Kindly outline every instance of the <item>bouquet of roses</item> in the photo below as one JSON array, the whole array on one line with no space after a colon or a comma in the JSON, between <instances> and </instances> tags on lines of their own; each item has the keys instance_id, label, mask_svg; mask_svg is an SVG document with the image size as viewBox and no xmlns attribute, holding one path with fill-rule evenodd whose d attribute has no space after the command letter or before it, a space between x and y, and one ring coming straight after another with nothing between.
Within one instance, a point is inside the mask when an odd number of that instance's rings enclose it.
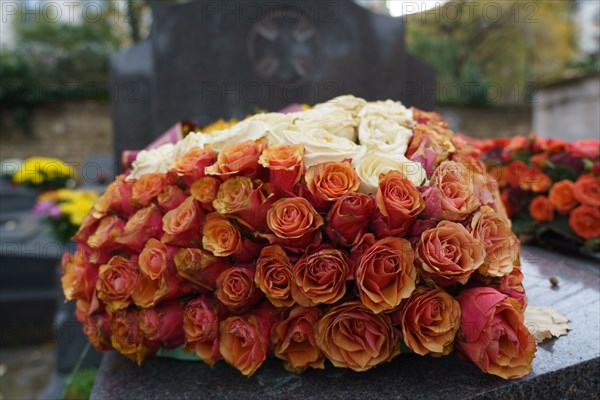
<instances>
[{"instance_id":1,"label":"bouquet of roses","mask_svg":"<svg viewBox=\"0 0 600 400\"><path fill-rule=\"evenodd\" d=\"M283 360L287 369L299 373L308 368L323 368L327 359L336 367L364 371L393 359L403 351L438 357L457 351L486 372L510 379L529 374L536 345L522 318L526 305L519 260L519 244L512 232L494 180L487 175L477 149L449 130L439 115L408 108L395 101L371 102L345 95L301 112L257 114L228 128L207 133L189 133L181 141L138 153L133 169L115 180L89 213L74 238L79 244L75 255L65 254L62 282L66 299L77 299L77 314L90 340L98 350L115 349L139 363L159 349L183 348L212 366L222 359L249 377L271 355Z\"/></svg>"},{"instance_id":2,"label":"bouquet of roses","mask_svg":"<svg viewBox=\"0 0 600 400\"><path fill-rule=\"evenodd\" d=\"M500 185L502 199L513 222L513 230L524 238L534 238L540 243L565 247L565 239L584 253L591 254L600 250L600 142L596 140L581 140L571 143L566 143L556 139L545 139L531 135L530 137L516 136L510 139L506 138L480 141L476 144L483 152L483 159Z\"/></svg>"}]
</instances>

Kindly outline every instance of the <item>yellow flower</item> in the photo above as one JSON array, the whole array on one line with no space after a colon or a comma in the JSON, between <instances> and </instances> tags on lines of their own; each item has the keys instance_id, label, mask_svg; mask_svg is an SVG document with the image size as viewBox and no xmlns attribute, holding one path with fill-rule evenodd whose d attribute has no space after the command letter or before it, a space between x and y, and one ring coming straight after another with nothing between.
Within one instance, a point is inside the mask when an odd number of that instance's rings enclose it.
<instances>
[{"instance_id":1,"label":"yellow flower","mask_svg":"<svg viewBox=\"0 0 600 400\"><path fill-rule=\"evenodd\" d=\"M19 184L29 183L27 184L39 185L47 181L51 181L60 178L75 178L75 172L74 168L69 166L59 159L40 157L31 157L24 161L12 178L14 183Z\"/></svg>"},{"instance_id":2,"label":"yellow flower","mask_svg":"<svg viewBox=\"0 0 600 400\"><path fill-rule=\"evenodd\" d=\"M224 130L229 128L237 123L239 121L235 118L231 118L230 120L226 121L224 119L220 119L208 125L202 129L203 134L204 133L208 133L214 131Z\"/></svg>"}]
</instances>

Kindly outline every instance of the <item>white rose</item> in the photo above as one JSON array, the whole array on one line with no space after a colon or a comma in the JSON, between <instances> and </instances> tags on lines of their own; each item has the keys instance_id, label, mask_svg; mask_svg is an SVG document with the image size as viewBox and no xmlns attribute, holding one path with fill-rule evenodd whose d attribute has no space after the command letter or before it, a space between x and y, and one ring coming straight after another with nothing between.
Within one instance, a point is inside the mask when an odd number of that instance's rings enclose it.
<instances>
[{"instance_id":1,"label":"white rose","mask_svg":"<svg viewBox=\"0 0 600 400\"><path fill-rule=\"evenodd\" d=\"M247 119L240 122L228 129L210 132L211 133L206 134L207 138L206 143L212 147L214 151L219 152L232 145L247 141L253 141L261 138L267 136L268 126L263 122L256 120Z\"/></svg>"},{"instance_id":2,"label":"white rose","mask_svg":"<svg viewBox=\"0 0 600 400\"><path fill-rule=\"evenodd\" d=\"M360 118L371 117L380 117L389 120L394 121L403 126L410 127L414 125L413 114L412 110L405 107L402 103L390 100L383 101L369 102L361 109L359 116Z\"/></svg>"},{"instance_id":3,"label":"white rose","mask_svg":"<svg viewBox=\"0 0 600 400\"><path fill-rule=\"evenodd\" d=\"M324 129L333 135L347 139L354 142L356 141L356 128L359 122L353 118L351 113L341 108L333 107L323 107L296 113L291 113L296 117L294 124L299 130L304 131L312 129Z\"/></svg>"},{"instance_id":4,"label":"white rose","mask_svg":"<svg viewBox=\"0 0 600 400\"><path fill-rule=\"evenodd\" d=\"M267 130L267 136L269 145L282 144L283 140L283 132L286 130L293 129L293 125L295 118L294 113L287 114L279 113L261 113L250 117L245 121L257 121L264 124Z\"/></svg>"},{"instance_id":5,"label":"white rose","mask_svg":"<svg viewBox=\"0 0 600 400\"><path fill-rule=\"evenodd\" d=\"M400 171L416 186L422 185L426 180L426 173L420 163L411 161L402 155L392 154L376 151L367 151L361 158L352 163L357 170L357 174L361 182L359 189L360 193L372 193L376 192L379 182L379 175L394 170Z\"/></svg>"},{"instance_id":6,"label":"white rose","mask_svg":"<svg viewBox=\"0 0 600 400\"><path fill-rule=\"evenodd\" d=\"M405 127L394 121L374 116L363 117L358 130L359 143L370 149L387 153L404 155L405 154L412 136L412 130Z\"/></svg>"},{"instance_id":7,"label":"white rose","mask_svg":"<svg viewBox=\"0 0 600 400\"><path fill-rule=\"evenodd\" d=\"M343 95L332 99L324 103L321 103L314 106L314 109L320 109L330 107L334 107L342 109L351 113L353 118L357 118L359 113L363 107L367 104L366 100L352 95Z\"/></svg>"},{"instance_id":8,"label":"white rose","mask_svg":"<svg viewBox=\"0 0 600 400\"><path fill-rule=\"evenodd\" d=\"M283 133L284 143L290 145L300 144L304 145L305 151L304 163L308 167L320 163L338 161L342 161L346 159L355 159L361 156L365 151L364 147L357 144L345 138L333 135L328 130L316 128L304 131L294 130L288 130Z\"/></svg>"},{"instance_id":9,"label":"white rose","mask_svg":"<svg viewBox=\"0 0 600 400\"><path fill-rule=\"evenodd\" d=\"M201 132L191 132L186 135L184 139L178 142L175 146L175 159L178 159L182 157L193 148L198 147L203 149L208 142L210 136Z\"/></svg>"},{"instance_id":10,"label":"white rose","mask_svg":"<svg viewBox=\"0 0 600 400\"><path fill-rule=\"evenodd\" d=\"M168 143L153 149L143 150L136 156L136 160L132 164L132 171L127 178L128 181L139 179L140 176L151 173L164 173L168 172L170 164L176 159L175 152L175 145Z\"/></svg>"}]
</instances>

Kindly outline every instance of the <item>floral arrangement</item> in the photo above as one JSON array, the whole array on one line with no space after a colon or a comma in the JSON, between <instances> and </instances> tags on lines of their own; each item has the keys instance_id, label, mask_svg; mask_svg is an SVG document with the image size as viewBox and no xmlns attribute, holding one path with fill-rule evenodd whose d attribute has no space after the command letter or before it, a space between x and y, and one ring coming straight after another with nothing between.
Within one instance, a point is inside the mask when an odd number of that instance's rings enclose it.
<instances>
[{"instance_id":1,"label":"floral arrangement","mask_svg":"<svg viewBox=\"0 0 600 400\"><path fill-rule=\"evenodd\" d=\"M566 143L556 139L543 139L533 135L528 137L516 136L510 139L504 138L476 142L489 169L499 182L502 199L513 222L513 230L523 238L534 238L541 243L565 248L565 243L571 243L570 248L579 248L582 253L591 254L600 251L600 142L596 140L582 140L570 143Z\"/></svg>"},{"instance_id":2,"label":"floral arrangement","mask_svg":"<svg viewBox=\"0 0 600 400\"><path fill-rule=\"evenodd\" d=\"M115 180L85 218L74 239L79 244L74 255L64 254L62 283L66 299L77 301L77 316L92 344L99 350L115 349L138 363L160 350L182 348L212 366L222 359L249 377L270 355L283 360L286 368L299 373L309 368L323 368L327 360L336 367L362 372L408 352L439 357L455 351L484 371L507 379L524 376L531 371L536 342L524 324L526 302L519 262L519 244L510 227L495 181L487 175L478 150L452 131L438 114L407 108L395 101L370 102L351 96L343 96L301 112L256 114L224 130L187 134L183 140L138 153L133 169Z\"/></svg>"},{"instance_id":3,"label":"floral arrangement","mask_svg":"<svg viewBox=\"0 0 600 400\"><path fill-rule=\"evenodd\" d=\"M53 235L59 240L63 242L69 241L76 233L83 221L85 217L92 208L100 196L95 191L71 189L59 189L52 191L48 191L39 195L37 201L32 210L33 214L42 218L51 228Z\"/></svg>"},{"instance_id":4,"label":"floral arrangement","mask_svg":"<svg viewBox=\"0 0 600 400\"><path fill-rule=\"evenodd\" d=\"M22 162L15 173L12 176L12 182L18 185L22 185L46 190L62 188L67 186L68 182L75 179L75 171L73 167L67 165L61 160L53 158L35 157L31 157Z\"/></svg>"}]
</instances>

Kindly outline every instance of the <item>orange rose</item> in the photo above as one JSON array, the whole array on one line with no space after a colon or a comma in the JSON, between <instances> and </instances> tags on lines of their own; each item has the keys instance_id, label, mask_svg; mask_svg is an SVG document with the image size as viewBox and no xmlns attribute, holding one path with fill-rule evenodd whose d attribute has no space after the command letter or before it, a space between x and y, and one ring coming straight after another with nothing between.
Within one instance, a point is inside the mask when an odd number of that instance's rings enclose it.
<instances>
[{"instance_id":1,"label":"orange rose","mask_svg":"<svg viewBox=\"0 0 600 400\"><path fill-rule=\"evenodd\" d=\"M81 299L90 302L93 298L98 276L98 269L95 265L91 265L86 259L87 257L79 246L74 255L66 251L63 255L61 262L63 270L61 281L64 295L66 300Z\"/></svg>"},{"instance_id":2,"label":"orange rose","mask_svg":"<svg viewBox=\"0 0 600 400\"><path fill-rule=\"evenodd\" d=\"M328 249L326 248L319 251L309 249L302 258L300 258L294 266L292 276L292 296L297 303L306 307L310 307L320 304L333 304L340 300L346 293L346 282L352 279L351 274L352 269L350 259L342 252L336 249Z\"/></svg>"},{"instance_id":3,"label":"orange rose","mask_svg":"<svg viewBox=\"0 0 600 400\"><path fill-rule=\"evenodd\" d=\"M502 293L507 295L511 298L515 300L519 304L521 312L524 312L527 306L527 298L525 294L525 290L522 283L523 279L523 275L519 267L515 266L511 272L503 277L498 289Z\"/></svg>"},{"instance_id":4,"label":"orange rose","mask_svg":"<svg viewBox=\"0 0 600 400\"><path fill-rule=\"evenodd\" d=\"M117 237L116 241L136 252L141 251L147 241L152 238L159 238L163 235L162 222L163 215L157 205L152 204L139 210L131 216L124 227L122 234Z\"/></svg>"},{"instance_id":5,"label":"orange rose","mask_svg":"<svg viewBox=\"0 0 600 400\"><path fill-rule=\"evenodd\" d=\"M275 235L266 235L271 243L279 242L283 245L298 248L303 248L312 243L320 242L320 233L319 229L323 224L323 219L306 199L301 197L296 197L292 198L283 198L273 203L267 213L267 226Z\"/></svg>"},{"instance_id":6,"label":"orange rose","mask_svg":"<svg viewBox=\"0 0 600 400\"><path fill-rule=\"evenodd\" d=\"M578 178L573 187L574 196L580 203L595 207L600 207L600 179L593 174L589 173L583 175Z\"/></svg>"},{"instance_id":7,"label":"orange rose","mask_svg":"<svg viewBox=\"0 0 600 400\"><path fill-rule=\"evenodd\" d=\"M139 326L139 318L137 309L133 307L116 311L110 314L110 322L111 340L112 346L122 354L134 361L139 365L149 356L155 353L160 345L159 341L150 341L145 338Z\"/></svg>"},{"instance_id":8,"label":"orange rose","mask_svg":"<svg viewBox=\"0 0 600 400\"><path fill-rule=\"evenodd\" d=\"M184 179L182 180L189 186L196 180L201 178L204 174L205 167L206 167L214 163L215 159L215 154L210 147L201 148L199 147L194 147L177 160L170 165L170 170Z\"/></svg>"},{"instance_id":9,"label":"orange rose","mask_svg":"<svg viewBox=\"0 0 600 400\"><path fill-rule=\"evenodd\" d=\"M515 186L520 186L523 181L527 175L528 166L522 161L513 161L507 166L506 171L506 180L510 185Z\"/></svg>"},{"instance_id":10,"label":"orange rose","mask_svg":"<svg viewBox=\"0 0 600 400\"><path fill-rule=\"evenodd\" d=\"M529 213L536 221L541 222L550 222L554 220L554 208L553 204L549 201L547 197L542 195L537 195L532 201L529 206Z\"/></svg>"},{"instance_id":11,"label":"orange rose","mask_svg":"<svg viewBox=\"0 0 600 400\"><path fill-rule=\"evenodd\" d=\"M237 228L227 219L221 216L217 213L212 213L207 216L202 233L203 233L202 242L203 248L211 252L216 256L225 257L232 255L240 251L241 245L241 235Z\"/></svg>"},{"instance_id":12,"label":"orange rose","mask_svg":"<svg viewBox=\"0 0 600 400\"><path fill-rule=\"evenodd\" d=\"M562 181L555 183L550 190L548 198L555 208L560 214L565 215L569 213L578 203L573 191L573 183L569 180L562 180Z\"/></svg>"},{"instance_id":13,"label":"orange rose","mask_svg":"<svg viewBox=\"0 0 600 400\"><path fill-rule=\"evenodd\" d=\"M161 192L157 197L157 201L158 205L163 212L167 212L179 206L187 197L185 193L182 189L177 186L173 185L167 185Z\"/></svg>"},{"instance_id":14,"label":"orange rose","mask_svg":"<svg viewBox=\"0 0 600 400\"><path fill-rule=\"evenodd\" d=\"M319 348L317 347L314 336L314 326L321 315L320 311L316 308L306 308L297 305L288 310L281 321L272 328L272 338L275 356L285 361L285 368L296 373L300 373L304 371L308 368L313 368L324 369L324 358Z\"/></svg>"},{"instance_id":15,"label":"orange rose","mask_svg":"<svg viewBox=\"0 0 600 400\"><path fill-rule=\"evenodd\" d=\"M303 158L304 160L304 149L303 145L295 145L291 146L283 145L272 145L265 149L259 159L259 163L264 167L270 169L270 176L269 180L273 188L274 192L286 195L293 193L293 188L300 180L304 167Z\"/></svg>"},{"instance_id":16,"label":"orange rose","mask_svg":"<svg viewBox=\"0 0 600 400\"><path fill-rule=\"evenodd\" d=\"M482 244L468 232L464 226L458 223L447 221L441 221L436 227L423 232L417 246L416 253L424 273L432 279L438 285L444 288L457 282L465 284L473 272L480 268L485 260L485 250Z\"/></svg>"},{"instance_id":17,"label":"orange rose","mask_svg":"<svg viewBox=\"0 0 600 400\"><path fill-rule=\"evenodd\" d=\"M540 170L536 165L525 170L522 178L520 184L521 189L526 190L531 190L538 193L546 192L552 184L551 178Z\"/></svg>"},{"instance_id":18,"label":"orange rose","mask_svg":"<svg viewBox=\"0 0 600 400\"><path fill-rule=\"evenodd\" d=\"M174 271L166 267L157 279L153 279L145 273L140 273L131 293L131 298L136 305L143 308L153 307L165 300L173 299L177 299L182 297L193 291L192 286L184 280Z\"/></svg>"},{"instance_id":19,"label":"orange rose","mask_svg":"<svg viewBox=\"0 0 600 400\"><path fill-rule=\"evenodd\" d=\"M88 246L92 248L103 250L117 247L116 239L122 235L125 224L125 222L116 215L110 215L101 219L94 233L89 236L87 242Z\"/></svg>"},{"instance_id":20,"label":"orange rose","mask_svg":"<svg viewBox=\"0 0 600 400\"><path fill-rule=\"evenodd\" d=\"M391 171L386 174L379 175L379 185L376 196L376 203L379 211L382 217L374 219L373 225L378 237L404 235L412 225L417 216L425 209L425 203L420 193L409 179L405 175L398 171Z\"/></svg>"},{"instance_id":21,"label":"orange rose","mask_svg":"<svg viewBox=\"0 0 600 400\"><path fill-rule=\"evenodd\" d=\"M575 232L579 236L585 239L594 239L600 236L600 212L597 208L587 205L581 205L572 211L569 218L569 225Z\"/></svg>"},{"instance_id":22,"label":"orange rose","mask_svg":"<svg viewBox=\"0 0 600 400\"><path fill-rule=\"evenodd\" d=\"M518 256L517 248L519 244L511 229L509 221L503 218L489 206L483 206L474 215L471 221L471 233L483 246L485 250L485 261L479 272L484 275L494 277L501 277L509 273L513 268Z\"/></svg>"},{"instance_id":23,"label":"orange rose","mask_svg":"<svg viewBox=\"0 0 600 400\"><path fill-rule=\"evenodd\" d=\"M218 277L216 283L217 288L215 292L216 297L226 306L233 311L240 312L240 310L248 309L262 299L262 292L258 290L254 284L254 279L255 271L253 267L252 269L236 266L234 266L222 272Z\"/></svg>"},{"instance_id":24,"label":"orange rose","mask_svg":"<svg viewBox=\"0 0 600 400\"><path fill-rule=\"evenodd\" d=\"M389 316L385 314L375 314L358 301L351 301L336 306L329 310L315 325L315 339L318 346L335 367L351 369L358 372L365 371L375 366L389 361L400 353L398 340L394 333Z\"/></svg>"},{"instance_id":25,"label":"orange rose","mask_svg":"<svg viewBox=\"0 0 600 400\"><path fill-rule=\"evenodd\" d=\"M183 317L184 309L180 300L166 301L152 308L143 308L138 312L140 330L148 340L157 341L166 349L172 349L180 346L184 344L185 339L183 327Z\"/></svg>"},{"instance_id":26,"label":"orange rose","mask_svg":"<svg viewBox=\"0 0 600 400\"><path fill-rule=\"evenodd\" d=\"M214 299L203 296L192 300L187 303L184 313L183 322L183 327L185 334L185 346L184 350L187 352L194 352L208 365L212 366L222 358L219 349L219 322L229 315L223 305Z\"/></svg>"},{"instance_id":27,"label":"orange rose","mask_svg":"<svg viewBox=\"0 0 600 400\"><path fill-rule=\"evenodd\" d=\"M205 176L195 181L192 185L190 189L191 195L198 201L202 203L206 203L211 204L216 197L219 190L220 183L218 179L209 176Z\"/></svg>"},{"instance_id":28,"label":"orange rose","mask_svg":"<svg viewBox=\"0 0 600 400\"><path fill-rule=\"evenodd\" d=\"M196 285L213 292L217 286L216 282L219 275L231 265L225 258L217 257L207 251L196 248L183 248L178 250L173 259L177 272L180 276Z\"/></svg>"},{"instance_id":29,"label":"orange rose","mask_svg":"<svg viewBox=\"0 0 600 400\"><path fill-rule=\"evenodd\" d=\"M125 258L120 256L113 256L107 264L100 266L98 279L96 288L99 298L105 302L110 308L115 310L125 308L131 304L131 293L138 279L138 274L137 266Z\"/></svg>"},{"instance_id":30,"label":"orange rose","mask_svg":"<svg viewBox=\"0 0 600 400\"><path fill-rule=\"evenodd\" d=\"M356 272L356 283L362 303L375 313L392 310L398 306L402 300L408 298L415 288L415 282L417 275L414 265L414 253L408 240L392 237L388 237L373 243L360 255Z\"/></svg>"},{"instance_id":31,"label":"orange rose","mask_svg":"<svg viewBox=\"0 0 600 400\"><path fill-rule=\"evenodd\" d=\"M423 193L425 200L427 213L431 218L443 220L459 221L463 220L480 205L480 201L476 195L473 183L473 174L462 164L451 161L444 161L434 172L431 179L432 186Z\"/></svg>"},{"instance_id":32,"label":"orange rose","mask_svg":"<svg viewBox=\"0 0 600 400\"><path fill-rule=\"evenodd\" d=\"M348 193L355 192L361 183L355 170L347 160L342 162L330 162L318 164L308 168L305 175L306 184L308 189L317 200L330 202L334 201Z\"/></svg>"},{"instance_id":33,"label":"orange rose","mask_svg":"<svg viewBox=\"0 0 600 400\"><path fill-rule=\"evenodd\" d=\"M499 376L505 379L519 378L531 372L532 366L532 361L536 349L535 340L524 324L524 318L516 301L490 287L478 287L462 291L457 298L461 308L461 327L455 343L457 349L479 367L482 371Z\"/></svg>"},{"instance_id":34,"label":"orange rose","mask_svg":"<svg viewBox=\"0 0 600 400\"><path fill-rule=\"evenodd\" d=\"M204 221L204 214L200 209L198 202L190 195L181 205L165 214L163 218L163 229L165 233L161 240L164 243L182 247L189 246L200 243L201 237L200 238L201 225Z\"/></svg>"},{"instance_id":35,"label":"orange rose","mask_svg":"<svg viewBox=\"0 0 600 400\"><path fill-rule=\"evenodd\" d=\"M450 295L442 289L419 288L412 295L402 309L392 315L392 319L399 318L403 340L407 347L419 355L431 354L440 356L449 354L452 350L455 337L460 325L461 312L459 303Z\"/></svg>"},{"instance_id":36,"label":"orange rose","mask_svg":"<svg viewBox=\"0 0 600 400\"><path fill-rule=\"evenodd\" d=\"M93 314L87 317L83 323L83 331L86 336L95 349L100 352L112 349L111 338L110 340L111 333L108 314L104 312Z\"/></svg>"},{"instance_id":37,"label":"orange rose","mask_svg":"<svg viewBox=\"0 0 600 400\"><path fill-rule=\"evenodd\" d=\"M220 324L220 351L225 361L237 369L245 376L250 376L262 365L269 353L271 346L271 341L270 334L272 326L279 320L279 316L268 302L264 302L260 307L245 315L229 317Z\"/></svg>"},{"instance_id":38,"label":"orange rose","mask_svg":"<svg viewBox=\"0 0 600 400\"><path fill-rule=\"evenodd\" d=\"M135 211L135 207L130 203L133 203L132 198L132 190L134 183L132 182L125 182L125 178L124 175L120 175L110 184L108 186L105 192L98 200L91 211L92 216L96 219L99 219L105 216L111 211L116 213L123 217L127 217Z\"/></svg>"},{"instance_id":39,"label":"orange rose","mask_svg":"<svg viewBox=\"0 0 600 400\"><path fill-rule=\"evenodd\" d=\"M291 296L292 265L284 250L279 245L272 245L263 248L256 263L255 283L266 296L269 301L276 307L290 307L295 303Z\"/></svg>"},{"instance_id":40,"label":"orange rose","mask_svg":"<svg viewBox=\"0 0 600 400\"><path fill-rule=\"evenodd\" d=\"M168 267L168 261L167 248L163 243L156 239L153 238L148 240L139 257L139 266L141 271L154 281L160 278Z\"/></svg>"},{"instance_id":41,"label":"orange rose","mask_svg":"<svg viewBox=\"0 0 600 400\"><path fill-rule=\"evenodd\" d=\"M205 168L205 174L210 175L228 176L236 174L253 177L255 176L259 167L258 160L266 146L268 141L264 138L255 141L249 141L235 144L225 148L218 154L216 163Z\"/></svg>"},{"instance_id":42,"label":"orange rose","mask_svg":"<svg viewBox=\"0 0 600 400\"><path fill-rule=\"evenodd\" d=\"M237 176L227 180L220 185L217 195L213 202L213 206L218 213L234 218L243 226L252 231L264 230L265 220L264 210L268 209L274 198L268 191L266 186L259 180L253 180L246 176Z\"/></svg>"},{"instance_id":43,"label":"orange rose","mask_svg":"<svg viewBox=\"0 0 600 400\"><path fill-rule=\"evenodd\" d=\"M150 204L160 193L166 185L167 183L166 175L162 173L149 173L141 176L133 185L131 199L134 204L140 207L144 207Z\"/></svg>"}]
</instances>

